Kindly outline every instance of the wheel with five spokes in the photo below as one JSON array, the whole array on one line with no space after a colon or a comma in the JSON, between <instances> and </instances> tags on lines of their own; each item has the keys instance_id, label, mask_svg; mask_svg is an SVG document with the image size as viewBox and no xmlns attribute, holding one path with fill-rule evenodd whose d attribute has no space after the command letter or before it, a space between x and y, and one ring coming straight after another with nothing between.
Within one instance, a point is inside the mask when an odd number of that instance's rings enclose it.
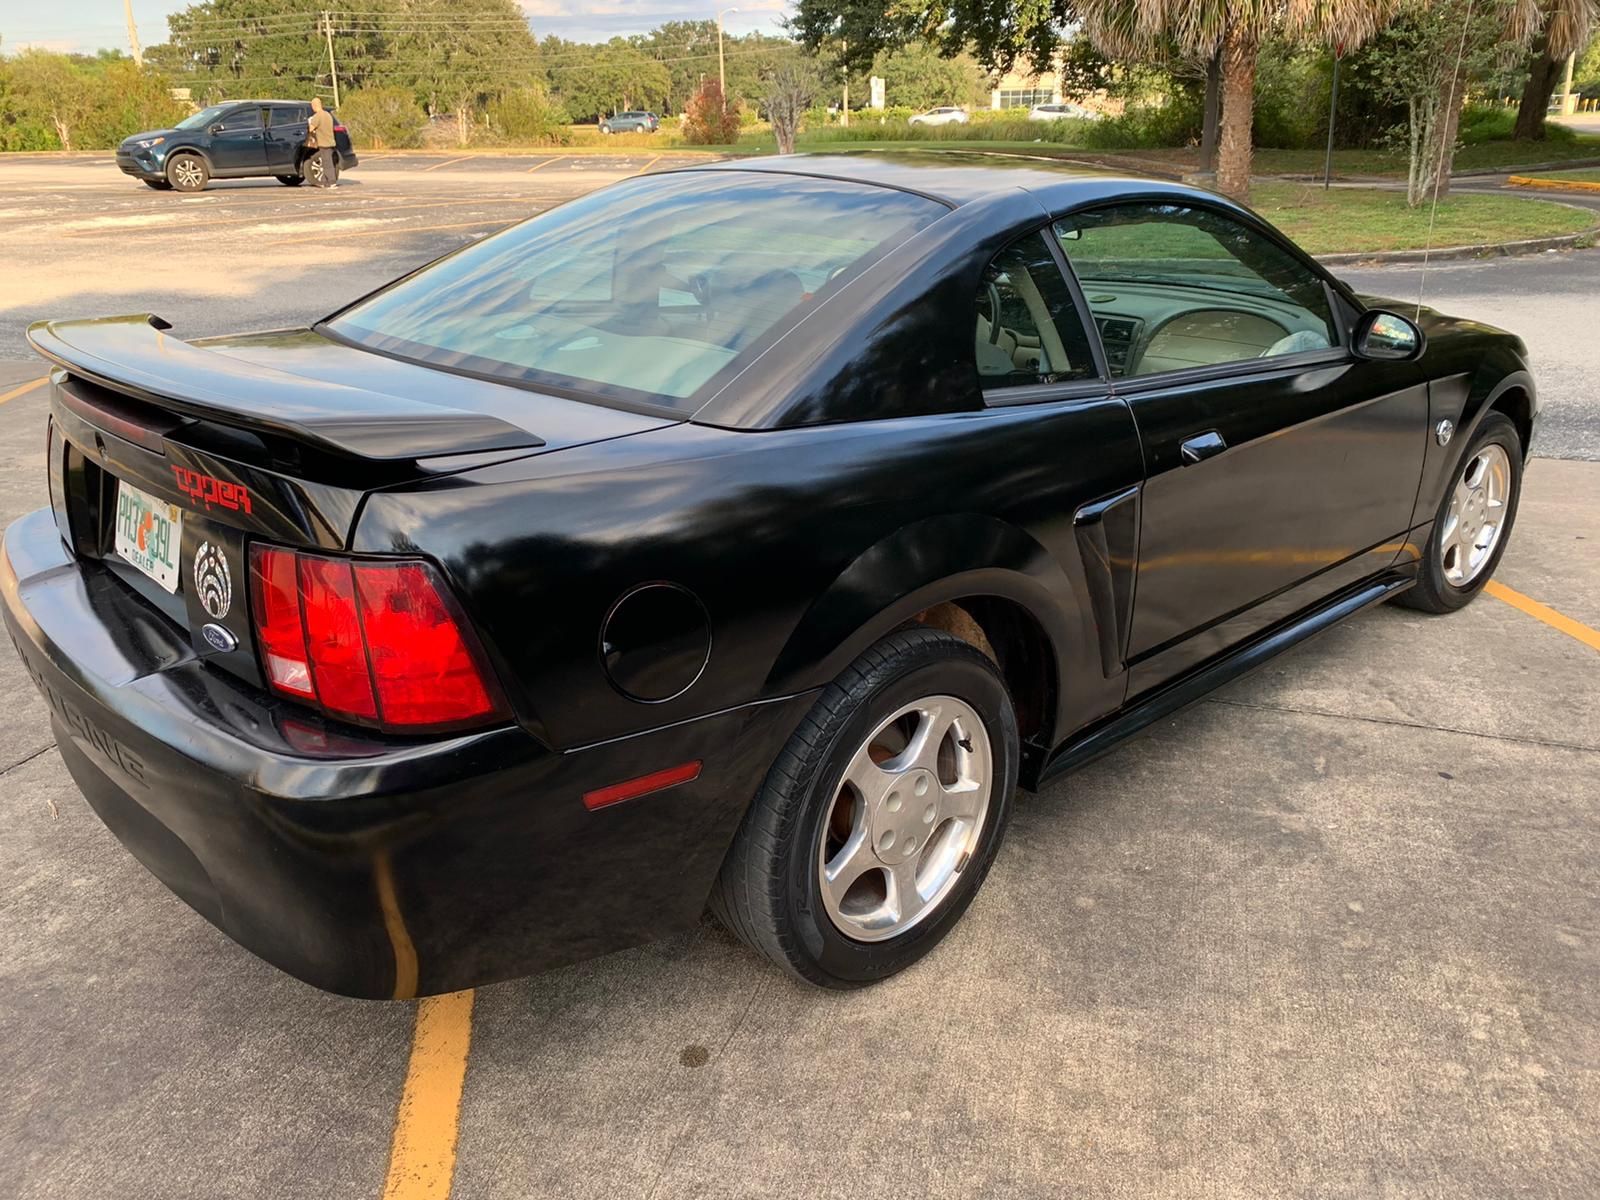
<instances>
[{"instance_id":1,"label":"wheel with five spokes","mask_svg":"<svg viewBox=\"0 0 1600 1200\"><path fill-rule=\"evenodd\" d=\"M965 642L939 631L915 626L895 633L867 651L824 691L773 766L730 851L712 896L713 912L735 933L791 973L819 985L847 989L885 978L916 962L947 934L973 898L999 846L1016 784L1019 741L1011 700L994 662Z\"/></svg>"},{"instance_id":2,"label":"wheel with five spokes","mask_svg":"<svg viewBox=\"0 0 1600 1200\"><path fill-rule=\"evenodd\" d=\"M1428 612L1443 613L1463 608L1486 585L1504 551L1515 518L1520 492L1523 452L1516 426L1497 410L1485 415L1456 467L1420 563L1417 585L1400 596L1399 603Z\"/></svg>"}]
</instances>

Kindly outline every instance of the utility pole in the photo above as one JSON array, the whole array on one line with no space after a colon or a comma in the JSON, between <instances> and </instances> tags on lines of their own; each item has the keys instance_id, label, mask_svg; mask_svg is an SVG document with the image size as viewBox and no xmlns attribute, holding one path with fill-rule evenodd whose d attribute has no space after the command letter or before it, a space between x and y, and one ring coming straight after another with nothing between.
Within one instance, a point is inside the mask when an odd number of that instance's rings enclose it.
<instances>
[{"instance_id":1,"label":"utility pole","mask_svg":"<svg viewBox=\"0 0 1600 1200\"><path fill-rule=\"evenodd\" d=\"M848 56L848 40L842 42L844 56L846 63L843 69L843 102L841 110L841 125L847 127L849 123L849 69L847 64Z\"/></svg>"},{"instance_id":2,"label":"utility pole","mask_svg":"<svg viewBox=\"0 0 1600 1200\"><path fill-rule=\"evenodd\" d=\"M142 69L143 63L142 51L137 32L136 25L132 9L132 0L124 0L124 4L127 28L132 56L137 67Z\"/></svg>"},{"instance_id":3,"label":"utility pole","mask_svg":"<svg viewBox=\"0 0 1600 1200\"><path fill-rule=\"evenodd\" d=\"M722 92L724 108L726 106L726 92L723 41L723 19L726 14L739 12L736 6L717 11L717 37L719 72L719 86Z\"/></svg>"},{"instance_id":4,"label":"utility pole","mask_svg":"<svg viewBox=\"0 0 1600 1200\"><path fill-rule=\"evenodd\" d=\"M331 14L325 9L322 13L323 30L325 34L333 96L333 106L336 111L340 105L340 97L335 64L333 41L333 32Z\"/></svg>"}]
</instances>

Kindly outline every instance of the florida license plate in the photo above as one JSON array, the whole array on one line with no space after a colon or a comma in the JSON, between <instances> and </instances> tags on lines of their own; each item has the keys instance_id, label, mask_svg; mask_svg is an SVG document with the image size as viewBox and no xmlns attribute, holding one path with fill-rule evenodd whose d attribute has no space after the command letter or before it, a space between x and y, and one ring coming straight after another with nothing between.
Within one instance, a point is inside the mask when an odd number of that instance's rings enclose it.
<instances>
[{"instance_id":1,"label":"florida license plate","mask_svg":"<svg viewBox=\"0 0 1600 1200\"><path fill-rule=\"evenodd\" d=\"M182 511L176 506L119 480L114 548L116 553L171 594L177 592L179 581L179 557Z\"/></svg>"}]
</instances>

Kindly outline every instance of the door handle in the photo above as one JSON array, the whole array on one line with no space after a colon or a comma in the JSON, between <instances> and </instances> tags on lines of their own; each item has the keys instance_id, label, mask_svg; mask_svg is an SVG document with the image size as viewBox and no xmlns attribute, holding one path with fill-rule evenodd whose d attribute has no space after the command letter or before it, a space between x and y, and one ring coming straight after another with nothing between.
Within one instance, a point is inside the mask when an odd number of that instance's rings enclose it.
<instances>
[{"instance_id":1,"label":"door handle","mask_svg":"<svg viewBox=\"0 0 1600 1200\"><path fill-rule=\"evenodd\" d=\"M1192 465L1200 462L1221 452L1227 448L1226 442L1217 431L1212 430L1197 434L1183 440L1180 445L1180 452L1184 465Z\"/></svg>"}]
</instances>

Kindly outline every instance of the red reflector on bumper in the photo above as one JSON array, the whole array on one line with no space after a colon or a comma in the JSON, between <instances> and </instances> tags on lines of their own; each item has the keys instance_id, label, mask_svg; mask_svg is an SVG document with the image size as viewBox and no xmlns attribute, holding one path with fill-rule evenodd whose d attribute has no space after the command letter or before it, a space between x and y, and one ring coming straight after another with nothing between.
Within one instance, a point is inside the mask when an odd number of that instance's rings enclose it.
<instances>
[{"instance_id":1,"label":"red reflector on bumper","mask_svg":"<svg viewBox=\"0 0 1600 1200\"><path fill-rule=\"evenodd\" d=\"M585 793L582 801L589 810L595 810L651 793L695 780L701 774L702 762L697 760Z\"/></svg>"}]
</instances>

